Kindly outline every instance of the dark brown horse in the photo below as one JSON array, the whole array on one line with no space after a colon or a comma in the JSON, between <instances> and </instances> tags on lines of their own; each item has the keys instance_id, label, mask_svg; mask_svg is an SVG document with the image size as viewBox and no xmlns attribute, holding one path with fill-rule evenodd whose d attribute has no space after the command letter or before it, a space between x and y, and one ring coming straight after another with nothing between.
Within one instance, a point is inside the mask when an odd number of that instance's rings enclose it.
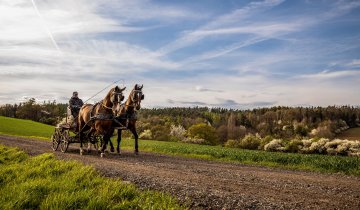
<instances>
[{"instance_id":1,"label":"dark brown horse","mask_svg":"<svg viewBox=\"0 0 360 210\"><path fill-rule=\"evenodd\" d=\"M99 135L103 137L103 143L101 149L101 156L103 156L107 145L114 131L114 127L112 125L114 116L116 109L124 98L122 91L123 92L125 88L122 89L117 86L109 91L104 99L94 105L90 104L84 104L80 110L78 119L79 121L79 126L80 150L80 154L83 155L83 146L84 140L90 138L90 136L94 134Z\"/></svg>"},{"instance_id":2,"label":"dark brown horse","mask_svg":"<svg viewBox=\"0 0 360 210\"><path fill-rule=\"evenodd\" d=\"M132 133L134 135L135 141L135 154L138 154L138 135L136 129L136 123L137 119L136 115L136 111L140 109L141 107L141 102L144 98L144 94L142 92L143 85L140 86L136 84L125 103L121 105L118 106L117 111L117 112L114 124L115 127L123 127L119 129L118 130L117 147L117 151L120 155L120 153L121 134L123 129L129 129Z\"/></svg>"}]
</instances>

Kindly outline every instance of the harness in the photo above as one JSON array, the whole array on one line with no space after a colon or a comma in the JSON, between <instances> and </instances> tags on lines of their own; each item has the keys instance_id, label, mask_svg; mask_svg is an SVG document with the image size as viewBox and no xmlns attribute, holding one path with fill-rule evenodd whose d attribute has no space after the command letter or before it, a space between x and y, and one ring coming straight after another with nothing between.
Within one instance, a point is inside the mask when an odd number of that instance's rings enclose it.
<instances>
[{"instance_id":1,"label":"harness","mask_svg":"<svg viewBox=\"0 0 360 210\"><path fill-rule=\"evenodd\" d=\"M114 113L109 114L105 114L99 113L95 115L94 114L95 107L99 105L103 106L105 109L109 109L112 110L112 108L108 107L105 105L104 105L103 101L99 101L101 102L98 102L92 106L92 109L90 113L90 121L97 120L113 120L114 115L112 114Z\"/></svg>"}]
</instances>

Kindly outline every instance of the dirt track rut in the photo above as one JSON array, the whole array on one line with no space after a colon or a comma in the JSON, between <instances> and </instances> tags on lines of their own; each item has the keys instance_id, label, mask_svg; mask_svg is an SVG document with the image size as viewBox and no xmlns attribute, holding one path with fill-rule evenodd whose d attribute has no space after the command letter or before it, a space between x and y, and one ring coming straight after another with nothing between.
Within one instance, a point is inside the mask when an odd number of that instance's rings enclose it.
<instances>
[{"instance_id":1,"label":"dirt track rut","mask_svg":"<svg viewBox=\"0 0 360 210\"><path fill-rule=\"evenodd\" d=\"M69 147L68 153L54 152L60 159L74 159L93 166L106 176L111 177L120 177L124 180L133 183L142 189L149 189L167 192L178 198L182 202L187 203L191 208L208 209L360 209L360 177L347 176L336 174L324 174L309 172L285 170L272 168L194 159L178 157L142 152L137 156L129 151L123 151L122 155L110 154L101 159L95 151L82 157L78 153L78 144ZM18 147L32 155L53 152L50 148L50 142L24 138L0 135L0 144Z\"/></svg>"}]
</instances>

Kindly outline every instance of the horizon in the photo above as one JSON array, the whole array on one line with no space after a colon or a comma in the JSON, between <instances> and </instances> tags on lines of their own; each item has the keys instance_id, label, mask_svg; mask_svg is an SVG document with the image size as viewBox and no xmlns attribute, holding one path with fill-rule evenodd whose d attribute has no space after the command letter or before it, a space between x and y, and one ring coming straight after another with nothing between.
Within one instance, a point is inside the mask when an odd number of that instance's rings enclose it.
<instances>
[{"instance_id":1,"label":"horizon","mask_svg":"<svg viewBox=\"0 0 360 210\"><path fill-rule=\"evenodd\" d=\"M219 1L211 0L170 2L164 1L136 0L130 2L105 0L52 2L40 0L5 0L0 3L0 95L0 104L12 104L26 101L30 98L35 98L38 102L55 100L59 103L67 103L75 89L79 93L79 97L84 100L115 81L121 80L117 85L126 86L125 95L126 97L135 84L144 84L145 99L141 106L148 108L181 107L216 107L228 109L247 110L280 106L296 107L359 106L360 74L360 1L294 1L284 0L234 1ZM101 99L109 88L89 102L92 103Z\"/></svg>"}]
</instances>

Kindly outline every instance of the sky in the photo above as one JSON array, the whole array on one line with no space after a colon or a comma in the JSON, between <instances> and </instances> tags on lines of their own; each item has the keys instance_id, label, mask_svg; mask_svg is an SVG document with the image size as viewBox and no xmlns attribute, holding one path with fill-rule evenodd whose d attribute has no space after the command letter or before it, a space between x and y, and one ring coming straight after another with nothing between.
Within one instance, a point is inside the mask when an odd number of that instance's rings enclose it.
<instances>
[{"instance_id":1,"label":"sky","mask_svg":"<svg viewBox=\"0 0 360 210\"><path fill-rule=\"evenodd\" d=\"M53 100L60 102L67 102L75 89L84 101L111 84L127 87L125 94L127 96L136 83L144 85L143 91L145 95L142 107L185 107L202 106L241 109L277 106L299 106L360 105L360 1L295 0L261 0L257 1L223 0L184 0L180 1L120 0L0 0L0 104L22 102L34 97L38 102ZM87 102L92 103L103 98L109 88Z\"/></svg>"}]
</instances>

